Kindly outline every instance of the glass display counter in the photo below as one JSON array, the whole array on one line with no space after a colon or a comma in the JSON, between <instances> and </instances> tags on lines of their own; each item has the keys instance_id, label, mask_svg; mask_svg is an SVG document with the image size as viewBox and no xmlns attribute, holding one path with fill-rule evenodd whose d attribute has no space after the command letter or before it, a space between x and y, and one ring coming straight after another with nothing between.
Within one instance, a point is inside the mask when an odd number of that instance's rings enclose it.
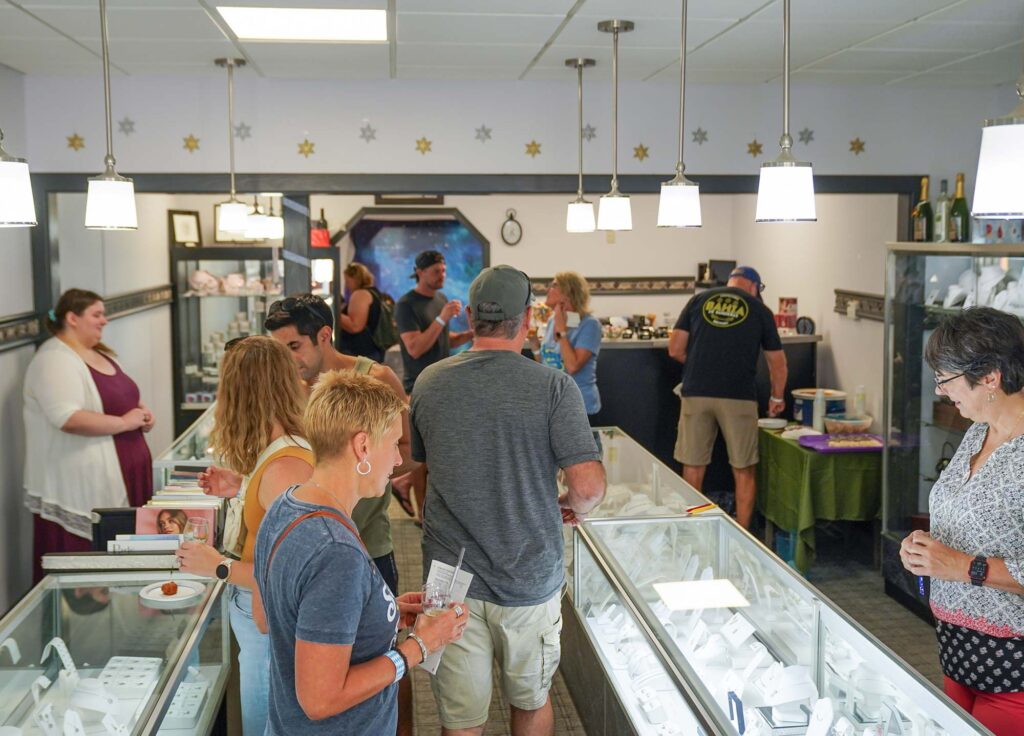
<instances>
[{"instance_id":1,"label":"glass display counter","mask_svg":"<svg viewBox=\"0 0 1024 736\"><path fill-rule=\"evenodd\" d=\"M109 734L119 736L146 734L195 735L210 733L219 714L229 671L229 627L224 583L175 573L180 592L169 598L160 592L159 585L168 579L168 572L57 573L46 576L0 622L0 730L5 736Z\"/></svg>"},{"instance_id":2,"label":"glass display counter","mask_svg":"<svg viewBox=\"0 0 1024 736\"><path fill-rule=\"evenodd\" d=\"M153 459L154 489L158 490L167 486L171 479L172 471L176 469L197 472L212 464L213 460L209 453L209 438L214 422L214 405L211 406L174 441L172 445Z\"/></svg>"},{"instance_id":3,"label":"glass display counter","mask_svg":"<svg viewBox=\"0 0 1024 736\"><path fill-rule=\"evenodd\" d=\"M588 734L633 734L665 736L700 734L851 736L902 734L921 736L955 736L988 732L725 515L680 518L586 520L575 532L574 594L563 603L563 672Z\"/></svg>"}]
</instances>

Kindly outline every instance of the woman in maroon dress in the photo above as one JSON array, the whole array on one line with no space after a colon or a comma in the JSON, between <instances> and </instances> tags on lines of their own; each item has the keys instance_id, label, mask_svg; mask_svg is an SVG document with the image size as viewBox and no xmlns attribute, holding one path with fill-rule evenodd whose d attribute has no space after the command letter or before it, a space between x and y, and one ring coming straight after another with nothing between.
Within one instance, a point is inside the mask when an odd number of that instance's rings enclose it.
<instances>
[{"instance_id":1,"label":"woman in maroon dress","mask_svg":"<svg viewBox=\"0 0 1024 736\"><path fill-rule=\"evenodd\" d=\"M143 434L153 429L153 414L141 400L138 385L121 370L112 350L102 343L102 331L107 322L101 297L90 290L70 289L62 295L45 324L54 337L42 345L30 363L24 387L27 458L25 470L26 505L34 513L34 579L41 578L40 558L44 553L86 551L91 549L91 512L93 508L142 505L152 496L152 458Z\"/></svg>"}]
</instances>

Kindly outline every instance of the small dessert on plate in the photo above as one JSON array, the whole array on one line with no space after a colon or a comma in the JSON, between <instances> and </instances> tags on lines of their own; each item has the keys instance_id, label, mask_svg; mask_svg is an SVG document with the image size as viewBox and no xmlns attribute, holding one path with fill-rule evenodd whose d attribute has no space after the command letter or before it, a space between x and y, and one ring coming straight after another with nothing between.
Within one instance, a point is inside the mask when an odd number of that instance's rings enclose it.
<instances>
[{"instance_id":1,"label":"small dessert on plate","mask_svg":"<svg viewBox=\"0 0 1024 736\"><path fill-rule=\"evenodd\" d=\"M167 581L161 585L160 589L162 593L166 596L173 596L177 594L178 590L178 585L173 581Z\"/></svg>"}]
</instances>

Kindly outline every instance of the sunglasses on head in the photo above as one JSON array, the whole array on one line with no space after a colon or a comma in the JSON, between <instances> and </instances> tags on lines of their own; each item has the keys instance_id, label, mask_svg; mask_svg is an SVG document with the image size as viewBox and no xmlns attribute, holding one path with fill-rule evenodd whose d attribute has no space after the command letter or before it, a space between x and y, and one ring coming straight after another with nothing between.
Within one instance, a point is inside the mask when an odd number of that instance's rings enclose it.
<instances>
[{"instance_id":1,"label":"sunglasses on head","mask_svg":"<svg viewBox=\"0 0 1024 736\"><path fill-rule=\"evenodd\" d=\"M313 306L309 301L301 297L288 297L272 304L268 312L268 316L273 315L279 312L285 312L291 315L297 310L301 310L313 317L316 322L321 326L328 326L329 324L324 318Z\"/></svg>"}]
</instances>

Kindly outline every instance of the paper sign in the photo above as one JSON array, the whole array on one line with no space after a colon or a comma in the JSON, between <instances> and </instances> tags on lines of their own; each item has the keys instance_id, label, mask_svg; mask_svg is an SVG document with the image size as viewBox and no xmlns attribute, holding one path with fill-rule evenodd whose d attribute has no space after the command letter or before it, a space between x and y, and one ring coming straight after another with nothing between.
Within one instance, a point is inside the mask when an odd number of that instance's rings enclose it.
<instances>
[{"instance_id":1,"label":"paper sign","mask_svg":"<svg viewBox=\"0 0 1024 736\"><path fill-rule=\"evenodd\" d=\"M445 587L450 586L455 567L436 560L432 560L426 583L437 583ZM450 600L455 602L464 601L474 575L461 568L451 592ZM430 655L418 666L431 674L435 674L440 663L444 650L443 648Z\"/></svg>"}]
</instances>

